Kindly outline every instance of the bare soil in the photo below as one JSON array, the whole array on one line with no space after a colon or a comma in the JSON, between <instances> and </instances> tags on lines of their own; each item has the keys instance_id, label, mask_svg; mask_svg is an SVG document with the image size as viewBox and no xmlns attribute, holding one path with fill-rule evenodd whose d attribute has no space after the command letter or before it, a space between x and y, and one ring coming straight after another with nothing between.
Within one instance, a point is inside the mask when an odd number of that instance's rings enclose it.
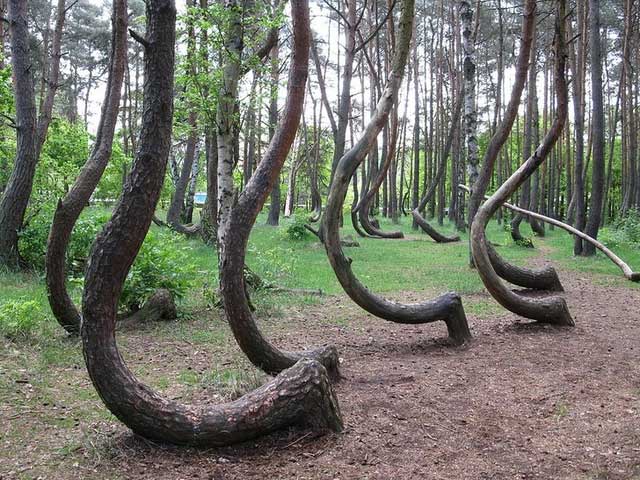
<instances>
[{"instance_id":1,"label":"bare soil","mask_svg":"<svg viewBox=\"0 0 640 480\"><path fill-rule=\"evenodd\" d=\"M113 418L79 419L65 430L64 438L83 437L77 447L56 455L44 454L60 443L60 429L37 425L37 416L16 415L16 409L6 405L0 411L1 428L16 422L28 422L33 436L21 442L10 436L0 442L5 451L0 478L44 478L255 479L640 479L640 291L584 273L560 272L577 327L570 329L532 324L508 313L470 317L474 341L458 349L446 344L444 323L415 327L393 325L365 314L344 297L328 297L316 305L288 310L282 318L262 320L262 326L277 344L288 349L333 342L341 352L344 380L336 387L346 425L344 432L315 438L308 431L292 430L238 446L208 451L156 445L132 435ZM147 376L181 362L197 371L211 364L210 352L200 355L188 342L166 342L159 346L145 332L125 334L130 360L144 365ZM81 367L71 377L60 376L62 382L90 387ZM210 389L195 389L189 400L217 402ZM213 350L219 358L234 349L233 341L228 339ZM64 407L72 412L75 407L72 395ZM402 295L407 300L418 300L419 293ZM490 297L477 296L472 301L490 302ZM168 386L166 394L182 395ZM94 399L91 408L101 409L99 401Z\"/></svg>"}]
</instances>

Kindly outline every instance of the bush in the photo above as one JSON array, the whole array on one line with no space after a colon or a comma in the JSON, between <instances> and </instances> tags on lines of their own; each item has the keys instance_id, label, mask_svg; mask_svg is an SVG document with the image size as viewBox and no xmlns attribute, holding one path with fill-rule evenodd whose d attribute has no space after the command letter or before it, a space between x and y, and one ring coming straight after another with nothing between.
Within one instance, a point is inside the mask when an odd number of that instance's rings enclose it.
<instances>
[{"instance_id":1,"label":"bush","mask_svg":"<svg viewBox=\"0 0 640 480\"><path fill-rule=\"evenodd\" d=\"M194 271L192 266L185 263L186 254L182 254L183 247L176 241L176 234L168 231L159 233L150 230L127 277L120 300L121 309L136 311L157 288L168 289L176 299L182 298L190 286ZM85 210L75 226L67 251L66 267L70 282L81 288L83 282L82 275L92 243L110 217L110 213L105 210L92 208ZM43 271L45 266L46 245L54 210L49 206L42 209L21 234L20 239L21 254L31 267L38 271Z\"/></svg>"},{"instance_id":2,"label":"bush","mask_svg":"<svg viewBox=\"0 0 640 480\"><path fill-rule=\"evenodd\" d=\"M640 246L640 210L636 209L630 209L626 215L617 219L611 227L603 229L600 238L602 242L611 247L623 244L634 246Z\"/></svg>"},{"instance_id":3,"label":"bush","mask_svg":"<svg viewBox=\"0 0 640 480\"><path fill-rule=\"evenodd\" d=\"M307 239L311 237L311 233L305 228L306 220L304 216L298 214L294 214L292 218L291 223L287 226L286 231L287 239L295 241L301 241Z\"/></svg>"},{"instance_id":4,"label":"bush","mask_svg":"<svg viewBox=\"0 0 640 480\"><path fill-rule=\"evenodd\" d=\"M91 209L87 209L78 220L71 237L67 250L66 268L69 274L74 275L82 274L90 247L98 233L111 215L106 211ZM20 234L19 246L22 257L33 270L44 271L47 241L55 209L52 204L46 204L31 220L28 225Z\"/></svg>"},{"instance_id":5,"label":"bush","mask_svg":"<svg viewBox=\"0 0 640 480\"><path fill-rule=\"evenodd\" d=\"M13 339L26 338L30 336L33 332L41 323L45 316L38 302L31 300L22 300L10 301L0 304L0 330L4 336Z\"/></svg>"},{"instance_id":6,"label":"bush","mask_svg":"<svg viewBox=\"0 0 640 480\"><path fill-rule=\"evenodd\" d=\"M185 263L186 254L185 247L177 243L175 235L171 232L158 233L151 230L145 240L135 261L128 274L120 299L120 304L124 309L135 311L141 307L144 302L156 289L163 288L169 290L176 300L182 299L192 284L192 279L195 274L195 266Z\"/></svg>"}]
</instances>

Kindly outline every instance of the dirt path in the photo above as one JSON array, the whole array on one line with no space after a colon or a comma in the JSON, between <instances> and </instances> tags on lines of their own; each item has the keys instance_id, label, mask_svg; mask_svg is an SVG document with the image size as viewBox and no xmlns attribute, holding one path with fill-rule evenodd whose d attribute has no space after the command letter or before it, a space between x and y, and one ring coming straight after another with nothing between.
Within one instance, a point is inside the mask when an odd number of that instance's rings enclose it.
<instances>
[{"instance_id":1,"label":"dirt path","mask_svg":"<svg viewBox=\"0 0 640 480\"><path fill-rule=\"evenodd\" d=\"M346 378L337 388L347 427L344 433L315 439L301 431L294 431L239 447L209 451L188 451L147 445L126 435L121 440L132 448L112 466L125 477L237 479L563 479L640 479L640 290L598 286L586 275L563 272L562 278L577 327L569 330L524 323L510 314L472 320L475 341L468 347L454 350L436 338L444 335L444 326L404 327L369 318L343 300L334 300L296 316L308 332L305 341L313 342L332 337L340 348ZM348 327L329 327L322 318L348 318ZM289 336L277 339L286 344Z\"/></svg>"},{"instance_id":2,"label":"dirt path","mask_svg":"<svg viewBox=\"0 0 640 480\"><path fill-rule=\"evenodd\" d=\"M274 341L283 346L318 344L331 338L341 351L345 380L336 387L347 427L342 434L315 438L299 429L233 448L201 451L152 445L131 435L113 420L114 438L95 470L83 473L84 478L215 479L504 479L640 479L640 290L601 285L586 274L562 272L561 276L577 326L574 330L527 324L511 314L471 318L474 341L470 346L456 349L446 345L444 324L406 328L369 317L345 298L329 297L323 304L292 311L277 323L295 325L292 332L305 331L304 338L281 329ZM51 470L51 478L76 478L77 470Z\"/></svg>"}]
</instances>

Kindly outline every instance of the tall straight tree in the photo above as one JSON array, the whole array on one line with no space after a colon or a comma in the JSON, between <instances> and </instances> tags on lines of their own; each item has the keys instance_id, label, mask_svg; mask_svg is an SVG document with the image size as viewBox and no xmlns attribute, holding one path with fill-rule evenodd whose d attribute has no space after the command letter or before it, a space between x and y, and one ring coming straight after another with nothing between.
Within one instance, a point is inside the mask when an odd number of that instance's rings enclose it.
<instances>
[{"instance_id":1,"label":"tall straight tree","mask_svg":"<svg viewBox=\"0 0 640 480\"><path fill-rule=\"evenodd\" d=\"M275 131L278 120L278 94L279 72L280 68L279 59L279 50L276 44L271 51L271 85L269 111L269 137L271 138ZM279 223L280 210L281 204L280 178L279 176L271 191L270 202L271 200L267 221L267 225L277 226Z\"/></svg>"},{"instance_id":2,"label":"tall straight tree","mask_svg":"<svg viewBox=\"0 0 640 480\"><path fill-rule=\"evenodd\" d=\"M18 233L22 225L32 189L37 160L36 111L33 74L30 54L28 24L28 0L8 0L8 16L11 39L11 51L16 113L15 117L17 129L16 134L16 153L14 167L0 202L0 266L16 269L21 265L18 247Z\"/></svg>"},{"instance_id":3,"label":"tall straight tree","mask_svg":"<svg viewBox=\"0 0 640 480\"><path fill-rule=\"evenodd\" d=\"M65 0L58 0L55 26L51 49L51 57L48 73L46 93L42 100L38 117L36 117L36 108L32 60L30 56L30 40L28 28L28 0L9 0L9 14L8 19L11 36L11 51L16 112L16 153L13 170L0 201L0 266L18 270L22 265L18 247L18 235L23 223L33 186L34 177L41 148L45 141L52 115L54 100L59 82L62 34L66 11Z\"/></svg>"},{"instance_id":4,"label":"tall straight tree","mask_svg":"<svg viewBox=\"0 0 640 480\"><path fill-rule=\"evenodd\" d=\"M589 0L590 14L589 26L590 30L592 119L592 137L593 141L591 191L588 221L586 225L585 233L593 238L597 238L601 220L604 190L605 174L605 160L604 156L605 142L605 131L603 96L602 61L600 6L600 0ZM583 248L583 255L595 255L595 246L591 243L585 242Z\"/></svg>"}]
</instances>

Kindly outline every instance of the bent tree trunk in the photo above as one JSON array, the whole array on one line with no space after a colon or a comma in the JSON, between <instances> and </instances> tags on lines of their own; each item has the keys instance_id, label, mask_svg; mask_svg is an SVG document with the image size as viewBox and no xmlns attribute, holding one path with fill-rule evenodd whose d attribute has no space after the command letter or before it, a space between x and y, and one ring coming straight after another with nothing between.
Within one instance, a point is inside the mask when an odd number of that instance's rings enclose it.
<instances>
[{"instance_id":1,"label":"bent tree trunk","mask_svg":"<svg viewBox=\"0 0 640 480\"><path fill-rule=\"evenodd\" d=\"M495 134L491 139L484 156L482 167L477 180L474 184L469 203L469 208L473 210L474 216L482 201L489 185L496 161L501 150L508 138L517 115L529 68L529 63L535 31L536 13L536 2L532 0L527 0L525 6L520 47L516 68L515 81L505 115ZM491 262L498 274L510 283L527 288L555 291L562 290L556 271L551 267L539 270L529 269L512 265L502 259L498 253L489 245L488 246Z\"/></svg>"},{"instance_id":2,"label":"bent tree trunk","mask_svg":"<svg viewBox=\"0 0 640 480\"><path fill-rule=\"evenodd\" d=\"M307 352L287 352L279 350L268 342L259 331L247 300L244 276L245 259L249 235L259 213L278 178L296 134L302 113L308 69L309 46L310 36L308 10L305 0L298 0L292 3L294 10L294 43L291 67L287 88L287 102L279 125L264 156L253 175L235 203L230 203L226 212L220 219L218 232L219 254L220 288L226 316L238 343L253 364L270 374L276 374L293 365L302 358L312 358L320 361L326 368L332 378L339 379L337 350L333 346ZM227 166L221 164L218 175L221 185L229 185L233 180ZM226 199L226 192L221 192L220 206Z\"/></svg>"},{"instance_id":3,"label":"bent tree trunk","mask_svg":"<svg viewBox=\"0 0 640 480\"><path fill-rule=\"evenodd\" d=\"M463 99L465 98L464 87L458 95L451 120L451 124L440 161L438 165L436 174L428 190L416 208L411 212L415 222L419 227L437 243L448 243L460 241L459 235L447 236L439 232L426 221L421 212L424 211L427 205L432 199L435 194L437 187L441 182L445 172L447 162L452 146L455 134L457 130L461 115Z\"/></svg>"},{"instance_id":4,"label":"bent tree trunk","mask_svg":"<svg viewBox=\"0 0 640 480\"><path fill-rule=\"evenodd\" d=\"M379 101L371 121L366 127L365 131L354 147L341 158L336 169L323 220L323 229L325 233L325 247L331 264L337 277L345 291L356 303L369 312L381 318L398 323L411 324L420 324L442 320L446 322L451 339L456 343L463 343L471 337L463 307L459 296L454 293L448 293L432 301L407 305L389 301L373 294L356 278L351 268L351 261L345 256L341 246L339 231L340 215L352 175L365 158L386 121L393 104L397 101L398 93L407 59L411 39L414 10L414 0L403 0L400 18L400 32L398 45L393 62L393 67L385 90Z\"/></svg>"},{"instance_id":5,"label":"bent tree trunk","mask_svg":"<svg viewBox=\"0 0 640 480\"><path fill-rule=\"evenodd\" d=\"M324 368L313 360L301 361L267 384L233 402L217 406L183 405L163 397L139 381L127 367L118 351L115 339L116 308L122 285L149 228L162 186L170 147L172 123L173 82L176 10L172 0L149 0L147 4L147 29L145 45L145 67L144 106L138 154L112 217L96 240L88 266L83 301L82 341L85 359L90 377L100 396L111 412L137 434L156 441L205 446L220 446L247 440L284 427L303 424L319 430L330 429L339 430L342 425L338 405ZM292 2L294 15L299 18L299 10L307 11L304 0Z\"/></svg>"},{"instance_id":6,"label":"bent tree trunk","mask_svg":"<svg viewBox=\"0 0 640 480\"><path fill-rule=\"evenodd\" d=\"M544 161L554 146L561 134L566 121L568 108L568 94L565 73L566 60L564 27L566 0L557 0L556 25L554 42L555 46L555 70L554 79L557 102L556 117L551 128L532 156L480 207L471 228L471 243L473 258L480 276L486 288L499 303L509 310L519 315L541 322L572 326L574 323L565 300L559 296L538 299L526 298L511 291L503 284L492 265L488 251L485 227L492 216L500 207L536 170Z\"/></svg>"},{"instance_id":7,"label":"bent tree trunk","mask_svg":"<svg viewBox=\"0 0 640 480\"><path fill-rule=\"evenodd\" d=\"M640 282L640 272L634 272L630 266L603 244L597 240L569 225L556 219L531 211L522 208L506 202L501 205L524 216L529 216L542 222L551 224L579 237L583 240L602 252L617 266L621 269L626 279L635 282ZM468 187L460 185L460 188L466 189ZM496 272L500 275L495 264ZM491 256L491 248L489 252Z\"/></svg>"},{"instance_id":8,"label":"bent tree trunk","mask_svg":"<svg viewBox=\"0 0 640 480\"><path fill-rule=\"evenodd\" d=\"M56 318L62 327L68 332L76 335L80 333L80 314L67 292L65 268L66 252L72 231L79 216L91 197L102 175L111 155L113 139L118 117L121 92L127 54L127 0L115 0L113 4L112 19L112 42L110 64L104 103L92 153L82 169L74 184L64 198L59 201L53 220L47 243L46 262L46 280L49 303Z\"/></svg>"},{"instance_id":9,"label":"bent tree trunk","mask_svg":"<svg viewBox=\"0 0 640 480\"><path fill-rule=\"evenodd\" d=\"M16 153L14 167L0 202L0 265L13 269L19 269L21 263L18 247L18 233L22 226L33 185L33 181L37 163L36 106L29 43L28 20L28 0L9 0L8 4L11 41L11 55L16 112L15 117L17 126L16 137Z\"/></svg>"}]
</instances>

